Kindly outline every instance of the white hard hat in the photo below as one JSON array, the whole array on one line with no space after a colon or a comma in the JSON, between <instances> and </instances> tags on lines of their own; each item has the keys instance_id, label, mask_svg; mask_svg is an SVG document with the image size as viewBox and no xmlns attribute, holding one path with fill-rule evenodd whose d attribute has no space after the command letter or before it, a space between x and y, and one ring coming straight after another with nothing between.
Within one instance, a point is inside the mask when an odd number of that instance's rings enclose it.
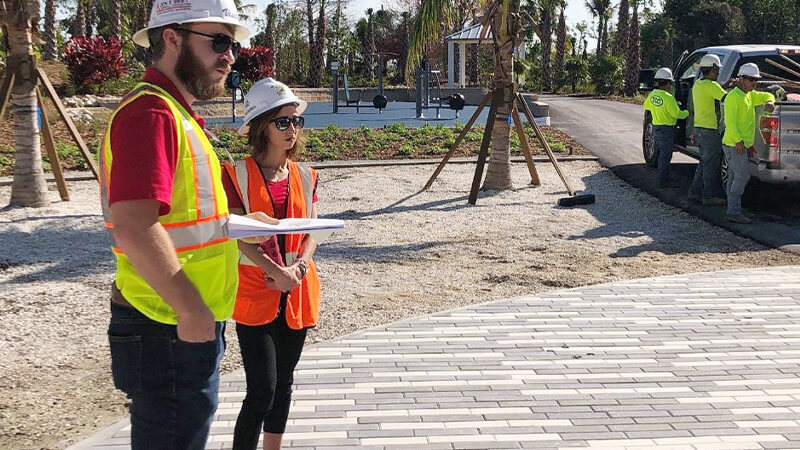
<instances>
[{"instance_id":1,"label":"white hard hat","mask_svg":"<svg viewBox=\"0 0 800 450\"><path fill-rule=\"evenodd\" d=\"M297 97L288 86L272 78L265 78L255 83L250 89L245 97L245 113L244 122L237 132L241 135L246 135L249 131L249 123L263 113L278 107L289 104L297 103L297 113L302 114L307 107L307 102Z\"/></svg>"},{"instance_id":2,"label":"white hard hat","mask_svg":"<svg viewBox=\"0 0 800 450\"><path fill-rule=\"evenodd\" d=\"M250 30L240 22L238 11L233 0L157 0L153 4L149 22L146 28L138 31L133 35L134 42L142 47L149 48L150 44L148 36L148 30L172 24L201 23L220 23L234 26L234 40L241 42L250 35Z\"/></svg>"},{"instance_id":3,"label":"white hard hat","mask_svg":"<svg viewBox=\"0 0 800 450\"><path fill-rule=\"evenodd\" d=\"M755 63L746 63L748 64L743 64L740 68L738 72L738 76L745 76L753 78L761 78L760 71L758 67Z\"/></svg>"},{"instance_id":4,"label":"white hard hat","mask_svg":"<svg viewBox=\"0 0 800 450\"><path fill-rule=\"evenodd\" d=\"M703 56L700 61L699 67L704 68L715 67L721 67L721 60L717 55L709 53Z\"/></svg>"},{"instance_id":5,"label":"white hard hat","mask_svg":"<svg viewBox=\"0 0 800 450\"><path fill-rule=\"evenodd\" d=\"M673 75L672 70L666 67L661 67L663 68L658 69L654 76L654 79L659 80L669 80L669 81L673 80Z\"/></svg>"}]
</instances>

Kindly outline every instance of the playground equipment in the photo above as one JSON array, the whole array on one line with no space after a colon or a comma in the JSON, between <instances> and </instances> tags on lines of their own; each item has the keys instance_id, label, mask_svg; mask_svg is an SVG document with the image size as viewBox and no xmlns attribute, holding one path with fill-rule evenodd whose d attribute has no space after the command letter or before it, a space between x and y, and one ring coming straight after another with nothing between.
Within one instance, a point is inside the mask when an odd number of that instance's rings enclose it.
<instances>
[{"instance_id":1,"label":"playground equipment","mask_svg":"<svg viewBox=\"0 0 800 450\"><path fill-rule=\"evenodd\" d=\"M456 118L458 118L460 111L464 109L465 101L464 95L456 94L443 98L441 92L441 86L440 71L436 70L431 70L429 61L426 56L423 60L421 67L417 68L415 73L416 77L416 119L425 119L424 114L424 109L436 109L436 119L441 119L440 111L445 101L449 109L456 111Z\"/></svg>"},{"instance_id":2,"label":"playground equipment","mask_svg":"<svg viewBox=\"0 0 800 450\"><path fill-rule=\"evenodd\" d=\"M346 73L341 74L343 79L343 84L345 96L345 103L341 104L339 101L339 61L332 61L331 66L332 80L333 84L332 89L332 99L333 113L338 113L338 109L341 107L346 108L351 107L355 107L358 114L359 112L361 99L361 95L356 99L351 98L347 75Z\"/></svg>"},{"instance_id":3,"label":"playground equipment","mask_svg":"<svg viewBox=\"0 0 800 450\"><path fill-rule=\"evenodd\" d=\"M237 94L240 94L239 100L240 98L243 102L244 94L241 88L241 75L238 71L232 70L228 75L226 79L225 84L226 88L231 91L231 98L232 116L231 123L236 122L236 108Z\"/></svg>"}]
</instances>

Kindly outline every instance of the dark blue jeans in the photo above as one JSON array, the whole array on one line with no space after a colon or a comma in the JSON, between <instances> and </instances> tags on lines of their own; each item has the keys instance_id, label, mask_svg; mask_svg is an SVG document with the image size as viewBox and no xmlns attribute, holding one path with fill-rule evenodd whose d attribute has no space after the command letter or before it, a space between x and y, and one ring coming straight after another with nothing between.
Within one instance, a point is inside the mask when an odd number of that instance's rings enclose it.
<instances>
[{"instance_id":1,"label":"dark blue jeans","mask_svg":"<svg viewBox=\"0 0 800 450\"><path fill-rule=\"evenodd\" d=\"M131 417L131 445L133 449L204 449L211 424L218 403L219 363L224 351L224 322L216 322L216 340L204 343L188 343L177 339L176 326L155 322L132 308L111 303L111 319L108 332L112 362L112 373L115 386L126 394L131 401L129 408Z\"/></svg>"},{"instance_id":2,"label":"dark blue jeans","mask_svg":"<svg viewBox=\"0 0 800 450\"><path fill-rule=\"evenodd\" d=\"M657 184L662 185L670 181L670 167L674 146L674 126L657 125L653 126L655 143L656 147L659 151L658 155L657 172Z\"/></svg>"}]
</instances>

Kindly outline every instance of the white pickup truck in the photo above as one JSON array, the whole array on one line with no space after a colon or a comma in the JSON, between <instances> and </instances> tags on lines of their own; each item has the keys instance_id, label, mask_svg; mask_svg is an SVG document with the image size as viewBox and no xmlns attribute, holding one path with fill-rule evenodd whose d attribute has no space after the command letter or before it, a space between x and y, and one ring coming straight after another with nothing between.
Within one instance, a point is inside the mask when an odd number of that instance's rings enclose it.
<instances>
[{"instance_id":1,"label":"white pickup truck","mask_svg":"<svg viewBox=\"0 0 800 450\"><path fill-rule=\"evenodd\" d=\"M775 85L781 86L786 92L797 92L800 85L800 68L786 59L800 63L800 46L778 45L731 45L698 49L691 53L685 51L674 68L673 94L682 108L688 108L691 114L687 119L678 121L675 131L676 150L699 159L699 149L690 139L694 132L691 92L693 83L700 78L699 60L708 53L716 54L722 62L718 81L723 85L735 75L743 63L756 63L764 76L756 89L763 90ZM766 113L761 106L756 111L758 116L756 125L755 154L749 157L752 177L767 183L800 183L800 102L779 98L773 113ZM658 154L654 144L650 113L645 111L643 126L643 153L646 164L653 167L657 164ZM642 90L652 90L652 75L648 81L644 70L640 79ZM727 161L723 161L722 174L723 180L727 180ZM780 79L797 81L796 86ZM718 112L722 108L718 101Z\"/></svg>"}]
</instances>

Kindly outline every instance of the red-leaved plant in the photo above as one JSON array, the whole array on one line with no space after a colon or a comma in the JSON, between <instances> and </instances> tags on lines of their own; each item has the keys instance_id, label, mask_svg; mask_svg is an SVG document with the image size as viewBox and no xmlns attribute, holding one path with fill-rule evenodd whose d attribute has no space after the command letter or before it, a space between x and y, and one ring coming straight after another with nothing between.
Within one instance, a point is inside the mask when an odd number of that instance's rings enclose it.
<instances>
[{"instance_id":1,"label":"red-leaved plant","mask_svg":"<svg viewBox=\"0 0 800 450\"><path fill-rule=\"evenodd\" d=\"M272 49L264 46L257 46L249 48L242 48L238 57L232 68L240 73L243 80L255 82L268 77L273 77L274 55Z\"/></svg>"},{"instance_id":2,"label":"red-leaved plant","mask_svg":"<svg viewBox=\"0 0 800 450\"><path fill-rule=\"evenodd\" d=\"M110 80L118 79L127 72L122 53L122 45L116 38L107 39L99 36L88 38L83 37L71 38L64 46L64 60L66 64L72 81L77 91L88 91L93 87L100 86Z\"/></svg>"}]
</instances>

